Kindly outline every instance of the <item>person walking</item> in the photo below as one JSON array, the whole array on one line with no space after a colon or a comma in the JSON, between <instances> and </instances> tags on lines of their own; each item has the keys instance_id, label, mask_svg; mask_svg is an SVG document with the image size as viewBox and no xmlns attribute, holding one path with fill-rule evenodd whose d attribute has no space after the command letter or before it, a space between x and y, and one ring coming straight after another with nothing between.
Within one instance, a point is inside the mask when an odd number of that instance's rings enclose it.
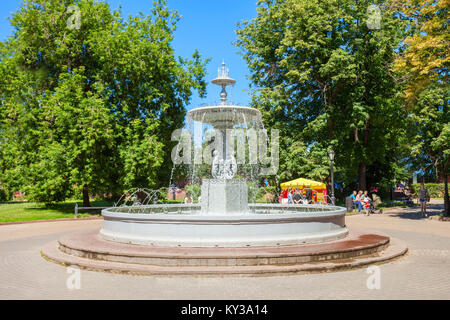
<instances>
[{"instance_id":1,"label":"person walking","mask_svg":"<svg viewBox=\"0 0 450 320\"><path fill-rule=\"evenodd\" d=\"M426 203L429 202L429 195L427 190L425 187L424 183L422 183L420 188L419 191L419 199L421 206L421 215L425 217L428 217L428 215L426 211Z\"/></svg>"}]
</instances>

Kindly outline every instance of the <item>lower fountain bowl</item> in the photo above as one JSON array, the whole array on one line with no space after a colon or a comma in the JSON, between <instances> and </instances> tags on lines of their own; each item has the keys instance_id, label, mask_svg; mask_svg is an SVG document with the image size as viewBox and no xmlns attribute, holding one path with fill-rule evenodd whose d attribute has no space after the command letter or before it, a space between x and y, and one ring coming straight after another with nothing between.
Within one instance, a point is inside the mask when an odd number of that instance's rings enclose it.
<instances>
[{"instance_id":1,"label":"lower fountain bowl","mask_svg":"<svg viewBox=\"0 0 450 320\"><path fill-rule=\"evenodd\" d=\"M136 207L116 207L103 210L104 224L99 234L106 240L124 243L154 246L185 247L247 247L296 245L332 241L344 238L348 235L348 230L345 224L346 209L341 207L317 205L289 205L255 204L249 204L249 212L238 214L214 215L202 214L199 205L155 205Z\"/></svg>"}]
</instances>

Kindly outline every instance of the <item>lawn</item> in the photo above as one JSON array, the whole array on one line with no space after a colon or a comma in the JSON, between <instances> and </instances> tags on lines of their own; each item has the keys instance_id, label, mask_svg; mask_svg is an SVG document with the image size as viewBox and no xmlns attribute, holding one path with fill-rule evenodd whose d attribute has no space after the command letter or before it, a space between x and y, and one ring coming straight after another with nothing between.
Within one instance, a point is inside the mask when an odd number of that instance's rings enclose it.
<instances>
[{"instance_id":1,"label":"lawn","mask_svg":"<svg viewBox=\"0 0 450 320\"><path fill-rule=\"evenodd\" d=\"M0 223L9 222L16 222L53 219L70 218L74 218L74 207L76 202L81 206L82 201L75 201L67 201L63 203L48 205L38 203L13 201L9 202L0 202ZM80 210L78 214L78 218L97 216L100 215L100 212L92 211L87 212L87 211ZM91 202L91 206L97 206L101 207L106 206L113 206L109 203L104 201Z\"/></svg>"}]
</instances>

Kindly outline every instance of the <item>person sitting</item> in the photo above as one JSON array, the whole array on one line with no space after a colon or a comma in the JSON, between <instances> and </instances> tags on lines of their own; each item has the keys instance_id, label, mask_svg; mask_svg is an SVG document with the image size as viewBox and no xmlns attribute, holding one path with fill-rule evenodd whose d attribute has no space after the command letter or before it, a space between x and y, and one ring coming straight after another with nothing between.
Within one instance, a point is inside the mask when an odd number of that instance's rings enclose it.
<instances>
[{"instance_id":1,"label":"person sitting","mask_svg":"<svg viewBox=\"0 0 450 320\"><path fill-rule=\"evenodd\" d=\"M287 196L288 198L288 204L292 204L294 203L293 198L293 193L291 189L289 187Z\"/></svg>"},{"instance_id":2,"label":"person sitting","mask_svg":"<svg viewBox=\"0 0 450 320\"><path fill-rule=\"evenodd\" d=\"M185 204L192 204L193 202L192 198L191 197L190 193L187 193L184 201Z\"/></svg>"},{"instance_id":3,"label":"person sitting","mask_svg":"<svg viewBox=\"0 0 450 320\"><path fill-rule=\"evenodd\" d=\"M364 210L366 215L369 216L370 214L370 202L371 200L368 194L368 191L364 191L364 193L361 198L361 200L363 204Z\"/></svg>"},{"instance_id":4,"label":"person sitting","mask_svg":"<svg viewBox=\"0 0 450 320\"><path fill-rule=\"evenodd\" d=\"M354 203L358 206L358 212L361 213L362 207L362 195L363 193L364 192L360 191L356 194Z\"/></svg>"},{"instance_id":5,"label":"person sitting","mask_svg":"<svg viewBox=\"0 0 450 320\"><path fill-rule=\"evenodd\" d=\"M295 192L294 196L293 194L293 200L294 204L301 204L302 198L300 193L298 189Z\"/></svg>"},{"instance_id":6,"label":"person sitting","mask_svg":"<svg viewBox=\"0 0 450 320\"><path fill-rule=\"evenodd\" d=\"M357 191L353 191L353 193L349 196L352 200L352 205L355 210L357 205L356 202L355 204L356 200Z\"/></svg>"},{"instance_id":7,"label":"person sitting","mask_svg":"<svg viewBox=\"0 0 450 320\"><path fill-rule=\"evenodd\" d=\"M306 190L306 199L310 205L312 203L313 195L313 193L309 185L308 187L307 185Z\"/></svg>"}]
</instances>

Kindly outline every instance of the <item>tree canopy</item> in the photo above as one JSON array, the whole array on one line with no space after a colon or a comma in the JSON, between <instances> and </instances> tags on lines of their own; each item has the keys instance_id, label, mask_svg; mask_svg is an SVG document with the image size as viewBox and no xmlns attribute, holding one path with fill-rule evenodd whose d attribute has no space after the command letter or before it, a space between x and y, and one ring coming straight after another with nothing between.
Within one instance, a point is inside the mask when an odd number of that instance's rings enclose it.
<instances>
[{"instance_id":1,"label":"tree canopy","mask_svg":"<svg viewBox=\"0 0 450 320\"><path fill-rule=\"evenodd\" d=\"M85 204L89 202L88 192L100 194L119 192L132 187L158 187L161 182L168 179L169 168L161 164L170 163L171 131L182 126L187 105L194 89L203 97L205 93L205 60L195 51L190 59L175 56L171 43L179 16L177 12L168 10L165 0L155 0L151 14L123 17L120 10L112 11L107 3L90 0L69 1L38 0L24 2L10 20L15 32L7 41L0 43L0 151L0 180L3 187L16 191L25 191L30 199L49 202L62 200L69 196L75 186L78 191L83 191ZM79 24L74 23L76 11L67 9L75 5L80 10Z\"/></svg>"},{"instance_id":2,"label":"tree canopy","mask_svg":"<svg viewBox=\"0 0 450 320\"><path fill-rule=\"evenodd\" d=\"M395 173L399 175L406 174L394 165L401 161L408 150L404 142L405 116L399 97L400 88L391 69L395 56L394 51L403 37L404 21L397 16L389 1L375 1L382 13L381 27L373 30L367 21L371 18L369 7L373 1L331 0L260 0L257 17L240 25L237 44L248 63L251 73L250 77L255 93L252 104L263 112L266 126L279 129L282 138L280 178L284 180L298 176L313 178L322 180L329 175L328 149L334 149L336 153L337 174L345 184L365 189L369 180L371 184L379 183Z\"/></svg>"}]
</instances>

